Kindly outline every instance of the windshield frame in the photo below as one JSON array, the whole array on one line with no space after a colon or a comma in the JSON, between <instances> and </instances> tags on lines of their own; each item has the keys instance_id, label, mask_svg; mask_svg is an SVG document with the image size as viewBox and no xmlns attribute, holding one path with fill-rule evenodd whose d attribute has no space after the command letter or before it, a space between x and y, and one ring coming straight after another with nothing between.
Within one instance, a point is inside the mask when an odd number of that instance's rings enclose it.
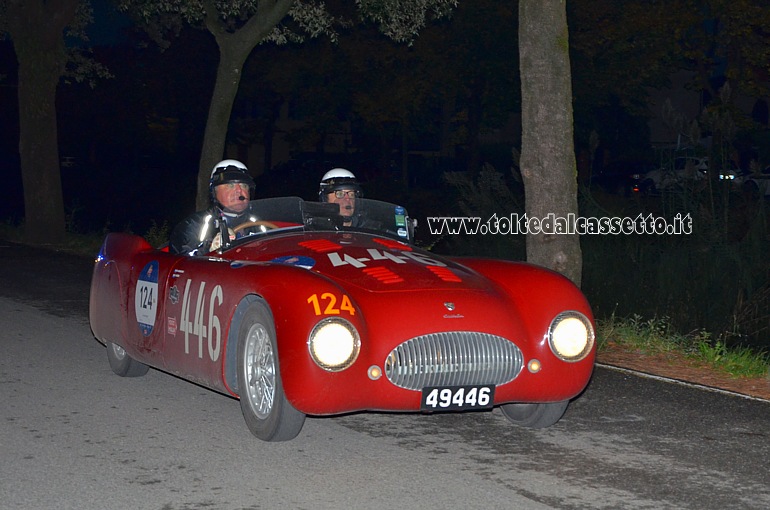
<instances>
[{"instance_id":1,"label":"windshield frame","mask_svg":"<svg viewBox=\"0 0 770 510\"><path fill-rule=\"evenodd\" d=\"M352 225L347 226L343 223L352 219L341 216L338 204L321 202L307 201L295 196L275 197L251 200L249 204L250 215L260 220L280 224L279 228L249 233L224 245L219 253L241 245L246 242L275 234L295 231L314 232L360 232L387 237L411 245L413 238L413 223L404 207L383 201L361 198L356 199Z\"/></svg>"}]
</instances>

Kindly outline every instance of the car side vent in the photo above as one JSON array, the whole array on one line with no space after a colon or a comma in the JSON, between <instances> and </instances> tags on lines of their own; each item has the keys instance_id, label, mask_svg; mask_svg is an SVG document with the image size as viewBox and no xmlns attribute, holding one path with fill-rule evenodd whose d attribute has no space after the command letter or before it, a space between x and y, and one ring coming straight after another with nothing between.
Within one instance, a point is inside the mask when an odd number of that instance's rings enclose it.
<instances>
[{"instance_id":1,"label":"car side vent","mask_svg":"<svg viewBox=\"0 0 770 510\"><path fill-rule=\"evenodd\" d=\"M453 386L487 384L501 385L511 381L517 377L523 367L523 356L520 349L512 342L505 338L484 333L459 331L430 334L413 338L397 346L387 357L384 366L384 371L388 379L397 386L412 390L420 390L424 387L437 386Z\"/></svg>"}]
</instances>

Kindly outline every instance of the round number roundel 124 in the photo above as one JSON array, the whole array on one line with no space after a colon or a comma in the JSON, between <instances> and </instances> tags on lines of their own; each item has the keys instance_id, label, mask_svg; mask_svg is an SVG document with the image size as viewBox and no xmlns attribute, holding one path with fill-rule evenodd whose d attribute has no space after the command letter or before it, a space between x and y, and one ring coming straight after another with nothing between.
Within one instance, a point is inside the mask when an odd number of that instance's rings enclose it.
<instances>
[{"instance_id":1,"label":"round number roundel 124","mask_svg":"<svg viewBox=\"0 0 770 510\"><path fill-rule=\"evenodd\" d=\"M158 299L158 261L151 261L145 265L140 274L136 285L135 300L135 308L136 318L143 335L148 336L152 333L156 319Z\"/></svg>"}]
</instances>

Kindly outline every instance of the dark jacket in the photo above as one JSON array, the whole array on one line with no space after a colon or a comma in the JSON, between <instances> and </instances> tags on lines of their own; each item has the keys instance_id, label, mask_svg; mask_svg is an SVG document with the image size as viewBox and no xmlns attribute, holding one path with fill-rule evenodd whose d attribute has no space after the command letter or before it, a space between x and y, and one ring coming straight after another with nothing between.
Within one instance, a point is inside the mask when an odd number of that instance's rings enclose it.
<instances>
[{"instance_id":1,"label":"dark jacket","mask_svg":"<svg viewBox=\"0 0 770 510\"><path fill-rule=\"evenodd\" d=\"M223 221L229 229L233 229L245 222L257 220L250 206L241 213L237 214L223 212L220 208L214 207L192 214L177 225L171 233L169 247L169 253L194 255L208 253L213 239L221 230L221 221Z\"/></svg>"}]
</instances>

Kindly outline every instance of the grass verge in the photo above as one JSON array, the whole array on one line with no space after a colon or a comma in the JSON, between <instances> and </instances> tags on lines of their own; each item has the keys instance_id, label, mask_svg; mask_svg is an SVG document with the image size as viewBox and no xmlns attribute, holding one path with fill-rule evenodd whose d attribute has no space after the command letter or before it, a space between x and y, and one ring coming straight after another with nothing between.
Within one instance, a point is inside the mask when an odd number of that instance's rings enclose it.
<instances>
[{"instance_id":1,"label":"grass verge","mask_svg":"<svg viewBox=\"0 0 770 510\"><path fill-rule=\"evenodd\" d=\"M619 318L614 315L607 319L597 321L597 336L598 348L600 352L612 345L625 349L631 349L650 355L672 352L682 354L686 357L702 363L715 370L737 378L753 378L770 377L770 354L762 350L758 351L745 346L728 346L725 341L713 339L710 334L704 331L698 331L685 335L675 332L666 318L657 318L645 320L637 315L630 318Z\"/></svg>"},{"instance_id":2,"label":"grass verge","mask_svg":"<svg viewBox=\"0 0 770 510\"><path fill-rule=\"evenodd\" d=\"M87 234L74 233L69 231L65 235L65 241L61 244L39 246L44 248L92 257L98 254L107 232L100 234L91 233ZM159 246L168 241L170 230L168 222L159 225L153 221L147 231L141 234L152 246ZM25 244L23 226L12 225L10 222L0 223L0 239L6 240L20 244ZM128 233L133 233L129 229Z\"/></svg>"}]
</instances>

